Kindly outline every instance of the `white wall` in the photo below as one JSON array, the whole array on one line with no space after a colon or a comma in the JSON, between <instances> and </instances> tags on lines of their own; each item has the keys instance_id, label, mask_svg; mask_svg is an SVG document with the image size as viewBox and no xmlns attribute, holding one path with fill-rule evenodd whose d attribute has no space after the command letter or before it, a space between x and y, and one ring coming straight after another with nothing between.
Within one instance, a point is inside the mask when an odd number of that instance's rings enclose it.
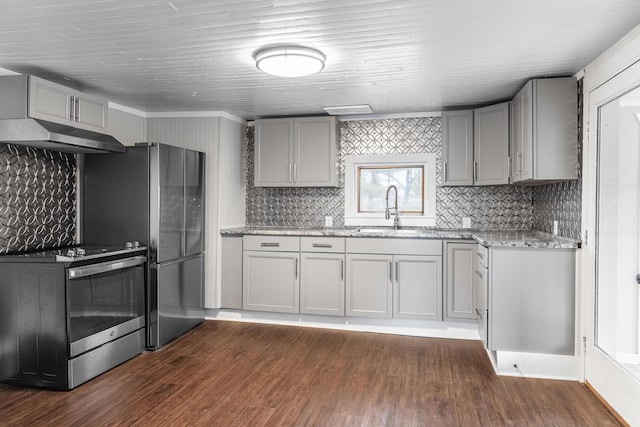
<instances>
[{"instance_id":1,"label":"white wall","mask_svg":"<svg viewBox=\"0 0 640 427\"><path fill-rule=\"evenodd\" d=\"M220 229L225 228L244 226L245 222L246 190L245 168L246 122L222 112L183 112L147 113L110 102L109 117L109 132L125 145L133 145L138 142L155 142L164 143L200 151L206 153L205 200L205 308L220 308L220 280L221 246Z\"/></svg>"},{"instance_id":2,"label":"white wall","mask_svg":"<svg viewBox=\"0 0 640 427\"><path fill-rule=\"evenodd\" d=\"M146 142L146 121L143 116L129 112L116 108L110 104L111 108L109 108L108 125L109 133L125 145L131 146L139 142Z\"/></svg>"}]
</instances>

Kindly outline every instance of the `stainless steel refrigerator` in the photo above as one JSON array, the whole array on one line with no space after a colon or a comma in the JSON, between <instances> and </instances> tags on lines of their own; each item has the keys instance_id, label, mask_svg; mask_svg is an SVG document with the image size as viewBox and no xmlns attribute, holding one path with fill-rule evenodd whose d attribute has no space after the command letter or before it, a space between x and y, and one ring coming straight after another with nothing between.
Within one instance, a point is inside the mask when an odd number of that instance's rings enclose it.
<instances>
[{"instance_id":1,"label":"stainless steel refrigerator","mask_svg":"<svg viewBox=\"0 0 640 427\"><path fill-rule=\"evenodd\" d=\"M147 347L154 350L203 322L204 316L204 190L205 158L204 153L159 143L143 143L127 149L124 154L85 154L82 167L81 193L82 219L81 229L83 244L120 244L124 242L138 243L149 247L149 259L147 295Z\"/></svg>"}]
</instances>

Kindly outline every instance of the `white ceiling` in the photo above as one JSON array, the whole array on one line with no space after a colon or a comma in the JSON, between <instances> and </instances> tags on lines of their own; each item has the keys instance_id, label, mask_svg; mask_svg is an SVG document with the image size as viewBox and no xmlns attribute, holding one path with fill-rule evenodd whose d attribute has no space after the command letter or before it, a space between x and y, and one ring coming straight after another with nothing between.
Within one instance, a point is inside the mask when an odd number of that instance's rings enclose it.
<instances>
[{"instance_id":1,"label":"white ceiling","mask_svg":"<svg viewBox=\"0 0 640 427\"><path fill-rule=\"evenodd\" d=\"M246 119L268 116L322 114L323 105L370 104L375 113L402 113L436 111L446 107L480 104L512 97L528 78L574 74L640 23L640 0L197 0L0 0L0 67L19 73L28 73L107 97L111 101L147 112L178 111L224 111ZM255 68L251 55L260 48L285 42L320 49L328 58L323 72L305 78L289 79L265 75Z\"/></svg>"}]
</instances>

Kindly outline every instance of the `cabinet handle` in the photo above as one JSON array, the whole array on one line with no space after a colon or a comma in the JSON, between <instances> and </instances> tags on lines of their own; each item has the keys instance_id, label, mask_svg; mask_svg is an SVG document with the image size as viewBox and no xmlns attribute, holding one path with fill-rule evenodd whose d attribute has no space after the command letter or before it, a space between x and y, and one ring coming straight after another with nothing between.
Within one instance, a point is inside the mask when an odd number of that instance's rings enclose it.
<instances>
[{"instance_id":1,"label":"cabinet handle","mask_svg":"<svg viewBox=\"0 0 640 427\"><path fill-rule=\"evenodd\" d=\"M476 274L482 279L484 279L484 275L478 270L476 270Z\"/></svg>"},{"instance_id":2,"label":"cabinet handle","mask_svg":"<svg viewBox=\"0 0 640 427\"><path fill-rule=\"evenodd\" d=\"M293 165L289 164L289 182L292 183L292 166Z\"/></svg>"},{"instance_id":3,"label":"cabinet handle","mask_svg":"<svg viewBox=\"0 0 640 427\"><path fill-rule=\"evenodd\" d=\"M398 261L396 261L395 268L395 277L396 283L399 283L399 265Z\"/></svg>"},{"instance_id":4,"label":"cabinet handle","mask_svg":"<svg viewBox=\"0 0 640 427\"><path fill-rule=\"evenodd\" d=\"M294 164L293 167L293 179L294 183L297 182L297 164Z\"/></svg>"},{"instance_id":5,"label":"cabinet handle","mask_svg":"<svg viewBox=\"0 0 640 427\"><path fill-rule=\"evenodd\" d=\"M261 242L260 246L263 247L279 247L280 244L276 242Z\"/></svg>"},{"instance_id":6,"label":"cabinet handle","mask_svg":"<svg viewBox=\"0 0 640 427\"><path fill-rule=\"evenodd\" d=\"M332 248L332 244L314 243L312 243L312 247L315 248Z\"/></svg>"},{"instance_id":7,"label":"cabinet handle","mask_svg":"<svg viewBox=\"0 0 640 427\"><path fill-rule=\"evenodd\" d=\"M343 281L344 281L344 261L342 258L340 266L340 280Z\"/></svg>"},{"instance_id":8,"label":"cabinet handle","mask_svg":"<svg viewBox=\"0 0 640 427\"><path fill-rule=\"evenodd\" d=\"M522 153L519 153L517 154L518 170L519 175L522 171L523 166L523 162Z\"/></svg>"},{"instance_id":9,"label":"cabinet handle","mask_svg":"<svg viewBox=\"0 0 640 427\"><path fill-rule=\"evenodd\" d=\"M392 262L390 260L389 262L389 281L392 282L393 282L392 272L393 272Z\"/></svg>"},{"instance_id":10,"label":"cabinet handle","mask_svg":"<svg viewBox=\"0 0 640 427\"><path fill-rule=\"evenodd\" d=\"M295 278L297 281L298 277L298 259L296 259L295 262Z\"/></svg>"},{"instance_id":11,"label":"cabinet handle","mask_svg":"<svg viewBox=\"0 0 640 427\"><path fill-rule=\"evenodd\" d=\"M79 122L79 114L80 116L79 107L80 109L79 101L79 97L75 97L75 121L78 122Z\"/></svg>"},{"instance_id":12,"label":"cabinet handle","mask_svg":"<svg viewBox=\"0 0 640 427\"><path fill-rule=\"evenodd\" d=\"M446 162L444 162L443 167L443 181L447 181L448 172L447 167L448 163Z\"/></svg>"},{"instance_id":13,"label":"cabinet handle","mask_svg":"<svg viewBox=\"0 0 640 427\"><path fill-rule=\"evenodd\" d=\"M474 181L475 183L478 179L478 165L477 161L474 161Z\"/></svg>"},{"instance_id":14,"label":"cabinet handle","mask_svg":"<svg viewBox=\"0 0 640 427\"><path fill-rule=\"evenodd\" d=\"M74 96L70 96L69 99L70 99L69 106L69 119L70 121L74 121L75 111L75 98Z\"/></svg>"}]
</instances>

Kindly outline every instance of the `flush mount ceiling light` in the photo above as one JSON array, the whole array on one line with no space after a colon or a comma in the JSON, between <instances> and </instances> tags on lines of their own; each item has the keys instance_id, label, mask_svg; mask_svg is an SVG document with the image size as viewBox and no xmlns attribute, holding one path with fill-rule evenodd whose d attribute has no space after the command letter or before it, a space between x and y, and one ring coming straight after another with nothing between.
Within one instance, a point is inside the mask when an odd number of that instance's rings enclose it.
<instances>
[{"instance_id":1,"label":"flush mount ceiling light","mask_svg":"<svg viewBox=\"0 0 640 427\"><path fill-rule=\"evenodd\" d=\"M257 68L266 73L277 76L284 77L300 77L310 75L321 71L324 67L324 62L326 58L322 53L314 49L304 47L292 46L281 46L261 50L255 53L254 57Z\"/></svg>"}]
</instances>

